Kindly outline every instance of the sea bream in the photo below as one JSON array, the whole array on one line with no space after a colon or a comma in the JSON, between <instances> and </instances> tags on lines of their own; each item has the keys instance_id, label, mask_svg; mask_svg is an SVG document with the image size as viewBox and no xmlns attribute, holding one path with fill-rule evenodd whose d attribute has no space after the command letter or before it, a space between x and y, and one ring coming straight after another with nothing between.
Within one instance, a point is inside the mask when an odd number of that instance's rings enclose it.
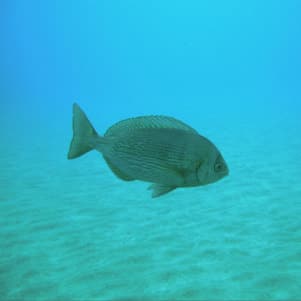
<instances>
[{"instance_id":1,"label":"sea bream","mask_svg":"<svg viewBox=\"0 0 301 301\"><path fill-rule=\"evenodd\" d=\"M74 159L92 150L96 150L100 152L114 174L119 178L126 181L140 180L151 183L152 197L157 197L167 193L179 187L191 187L209 184L218 181L230 173L225 161L216 146L206 138L198 134L196 130L182 122L172 117L162 116L144 116L126 119L111 126L102 137L97 133L85 114L78 105L73 104L73 135L67 159Z\"/></svg>"}]
</instances>

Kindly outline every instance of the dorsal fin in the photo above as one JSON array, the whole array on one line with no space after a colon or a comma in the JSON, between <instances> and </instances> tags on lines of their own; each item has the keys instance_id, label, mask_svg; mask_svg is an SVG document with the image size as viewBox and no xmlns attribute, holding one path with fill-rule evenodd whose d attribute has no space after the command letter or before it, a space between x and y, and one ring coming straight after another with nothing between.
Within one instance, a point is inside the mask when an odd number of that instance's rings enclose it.
<instances>
[{"instance_id":1,"label":"dorsal fin","mask_svg":"<svg viewBox=\"0 0 301 301\"><path fill-rule=\"evenodd\" d=\"M134 129L151 128L162 128L179 129L187 131L194 133L198 133L193 128L182 122L172 117L156 115L152 115L150 116L144 116L126 119L119 122L110 127L106 132L104 136L111 136L120 135L120 132L126 132L130 131Z\"/></svg>"}]
</instances>

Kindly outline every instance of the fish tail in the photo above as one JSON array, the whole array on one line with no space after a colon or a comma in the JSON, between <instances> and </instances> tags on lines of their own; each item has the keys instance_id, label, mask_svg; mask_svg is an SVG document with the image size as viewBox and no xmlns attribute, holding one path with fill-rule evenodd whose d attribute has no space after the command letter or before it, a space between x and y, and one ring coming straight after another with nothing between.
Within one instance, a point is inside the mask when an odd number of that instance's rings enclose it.
<instances>
[{"instance_id":1,"label":"fish tail","mask_svg":"<svg viewBox=\"0 0 301 301\"><path fill-rule=\"evenodd\" d=\"M79 106L74 102L73 109L73 137L70 146L68 154L68 159L73 159L79 157L88 152L94 149L95 145L95 141L100 138L100 137L85 114Z\"/></svg>"}]
</instances>

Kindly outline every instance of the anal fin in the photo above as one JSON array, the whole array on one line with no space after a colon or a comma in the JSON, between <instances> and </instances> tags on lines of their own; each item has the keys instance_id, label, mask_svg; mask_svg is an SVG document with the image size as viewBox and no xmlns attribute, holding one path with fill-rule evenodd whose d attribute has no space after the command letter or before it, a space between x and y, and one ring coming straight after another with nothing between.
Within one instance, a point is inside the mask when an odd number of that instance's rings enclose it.
<instances>
[{"instance_id":1,"label":"anal fin","mask_svg":"<svg viewBox=\"0 0 301 301\"><path fill-rule=\"evenodd\" d=\"M135 179L129 176L120 170L117 166L112 163L110 159L105 156L104 157L104 158L111 170L117 177L125 181L131 181L135 180Z\"/></svg>"},{"instance_id":2,"label":"anal fin","mask_svg":"<svg viewBox=\"0 0 301 301\"><path fill-rule=\"evenodd\" d=\"M151 184L148 188L148 190L152 190L152 198L155 198L163 195L168 193L173 190L177 188L178 187L172 186L166 186L168 185L153 183L155 184Z\"/></svg>"}]
</instances>

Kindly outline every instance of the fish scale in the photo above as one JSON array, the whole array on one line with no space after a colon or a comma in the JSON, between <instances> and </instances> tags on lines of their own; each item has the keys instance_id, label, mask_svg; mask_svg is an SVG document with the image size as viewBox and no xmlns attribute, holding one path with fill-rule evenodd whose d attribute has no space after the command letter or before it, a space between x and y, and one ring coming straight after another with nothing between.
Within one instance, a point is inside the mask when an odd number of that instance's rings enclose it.
<instances>
[{"instance_id":1,"label":"fish scale","mask_svg":"<svg viewBox=\"0 0 301 301\"><path fill-rule=\"evenodd\" d=\"M143 129L134 131L129 135L125 135L121 137L116 137L117 142L112 144L112 152L116 155L121 152L126 152L134 156L138 154L140 159L157 159L159 163L169 167L182 168L186 169L190 167L191 169L191 162L196 161L200 151L196 151L196 148L191 147L192 143L198 141L199 137L178 129Z\"/></svg>"},{"instance_id":2,"label":"fish scale","mask_svg":"<svg viewBox=\"0 0 301 301\"><path fill-rule=\"evenodd\" d=\"M69 159L76 158L94 149L102 153L108 165L114 174L125 181L140 180L153 183L149 188L153 190L152 197L157 197L167 193L178 187L189 187L214 183L228 174L228 168L221 154L212 142L197 133L194 129L182 122L172 117L162 116L142 116L123 120L110 127L102 137L98 134L84 113L76 103L73 108L73 136L68 155Z\"/></svg>"}]
</instances>

